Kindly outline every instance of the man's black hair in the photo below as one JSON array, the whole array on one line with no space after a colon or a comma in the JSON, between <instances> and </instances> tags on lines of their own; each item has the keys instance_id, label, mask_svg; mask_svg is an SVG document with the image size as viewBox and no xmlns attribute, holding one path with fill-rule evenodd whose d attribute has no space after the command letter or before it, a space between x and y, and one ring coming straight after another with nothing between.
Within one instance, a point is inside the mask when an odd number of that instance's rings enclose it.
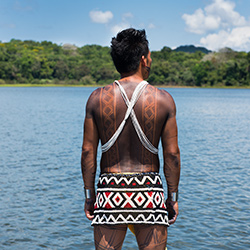
<instances>
[{"instance_id":1,"label":"man's black hair","mask_svg":"<svg viewBox=\"0 0 250 250\"><path fill-rule=\"evenodd\" d=\"M111 45L111 56L113 60L114 64L116 68L119 73L127 73L135 71L138 69L141 58L143 55L147 57L149 51L148 44L148 40L146 39L146 35L145 30L137 30L133 28L128 29L124 30L117 34L117 36L112 38Z\"/></svg>"}]
</instances>

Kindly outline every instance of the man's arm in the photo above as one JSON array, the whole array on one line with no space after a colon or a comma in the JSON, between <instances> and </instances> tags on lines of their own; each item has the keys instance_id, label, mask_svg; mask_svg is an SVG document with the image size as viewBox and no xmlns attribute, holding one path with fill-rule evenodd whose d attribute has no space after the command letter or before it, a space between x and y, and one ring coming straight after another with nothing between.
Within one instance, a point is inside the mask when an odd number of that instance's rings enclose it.
<instances>
[{"instance_id":1,"label":"man's arm","mask_svg":"<svg viewBox=\"0 0 250 250\"><path fill-rule=\"evenodd\" d=\"M95 198L95 181L96 169L97 165L96 162L97 150L99 139L98 131L92 115L90 106L89 101L86 108L86 116L84 124L84 136L82 148L81 163L82 177L83 177L85 192L87 197L85 197L85 212L88 219L93 220L93 214Z\"/></svg>"},{"instance_id":2,"label":"man's arm","mask_svg":"<svg viewBox=\"0 0 250 250\"><path fill-rule=\"evenodd\" d=\"M168 103L169 112L167 120L163 130L162 137L161 137L163 149L164 167L164 174L167 182L168 190L168 195L167 204L169 215L172 211L174 213L174 217L168 223L172 224L176 221L178 214L178 202L173 199L173 195L178 194L178 189L180 174L180 153L178 145L178 133L176 119L176 108L173 99L169 96L170 100Z\"/></svg>"}]
</instances>

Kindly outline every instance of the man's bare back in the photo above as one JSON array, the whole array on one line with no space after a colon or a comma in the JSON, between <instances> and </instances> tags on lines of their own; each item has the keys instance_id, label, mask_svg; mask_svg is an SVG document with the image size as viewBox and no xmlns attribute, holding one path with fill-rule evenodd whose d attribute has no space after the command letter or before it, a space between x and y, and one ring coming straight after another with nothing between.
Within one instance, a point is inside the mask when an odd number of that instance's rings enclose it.
<instances>
[{"instance_id":1,"label":"man's bare back","mask_svg":"<svg viewBox=\"0 0 250 250\"><path fill-rule=\"evenodd\" d=\"M102 155L101 164L101 173L144 172L159 172L159 160L158 156L149 152L145 149L140 141L130 118L126 121L126 125L116 142L110 150ZM169 118L175 116L175 105L171 96L165 90L161 90L151 85L147 85L145 89L134 107L134 110L142 129L147 137L155 147L158 147L159 141L161 137L164 126ZM108 141L115 132L122 121L126 113L127 107L116 84L113 83L102 88L100 88L94 91L89 99L87 106L87 112L86 117L93 119L98 131L102 144ZM124 88L130 100L136 86L138 85L138 82L128 82L121 80L120 83ZM171 134L172 137L177 136L177 131Z\"/></svg>"}]
</instances>

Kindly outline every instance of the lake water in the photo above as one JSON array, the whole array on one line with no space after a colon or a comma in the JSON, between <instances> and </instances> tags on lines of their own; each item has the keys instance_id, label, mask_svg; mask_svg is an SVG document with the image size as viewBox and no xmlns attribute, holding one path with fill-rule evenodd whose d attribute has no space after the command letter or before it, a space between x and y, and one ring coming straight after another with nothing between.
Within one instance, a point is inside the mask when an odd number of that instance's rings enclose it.
<instances>
[{"instance_id":1,"label":"lake water","mask_svg":"<svg viewBox=\"0 0 250 250\"><path fill-rule=\"evenodd\" d=\"M86 100L94 88L63 87L59 88L34 88L0 88L0 249L47 249L90 250L94 249L93 236L93 229L84 214L83 207L84 196L83 196L80 161L82 138L82 131ZM177 118L179 130L179 141L182 163L179 204L180 214L176 223L169 228L168 249L250 249L250 89L177 89L171 88L167 89L175 99L177 107ZM135 237L128 231L123 248L125 250L137 249Z\"/></svg>"}]
</instances>

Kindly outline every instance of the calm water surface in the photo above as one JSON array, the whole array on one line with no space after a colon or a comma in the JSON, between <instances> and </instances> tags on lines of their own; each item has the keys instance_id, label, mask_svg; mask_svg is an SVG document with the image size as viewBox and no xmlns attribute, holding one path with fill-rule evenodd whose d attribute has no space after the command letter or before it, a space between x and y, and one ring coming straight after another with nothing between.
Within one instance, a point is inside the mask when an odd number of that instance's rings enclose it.
<instances>
[{"instance_id":1,"label":"calm water surface","mask_svg":"<svg viewBox=\"0 0 250 250\"><path fill-rule=\"evenodd\" d=\"M83 196L80 161L83 122L86 100L94 88L79 88L0 88L0 241L0 249L65 249L72 250L77 249L90 250L94 249L93 238L93 229L84 215L83 206ZM168 249L250 249L250 90L226 89L168 89L176 101L179 132L179 141L182 159L182 168L180 186L179 216L177 223L169 228ZM128 232L125 240L123 249L128 250L137 249L136 241L132 233Z\"/></svg>"}]
</instances>

